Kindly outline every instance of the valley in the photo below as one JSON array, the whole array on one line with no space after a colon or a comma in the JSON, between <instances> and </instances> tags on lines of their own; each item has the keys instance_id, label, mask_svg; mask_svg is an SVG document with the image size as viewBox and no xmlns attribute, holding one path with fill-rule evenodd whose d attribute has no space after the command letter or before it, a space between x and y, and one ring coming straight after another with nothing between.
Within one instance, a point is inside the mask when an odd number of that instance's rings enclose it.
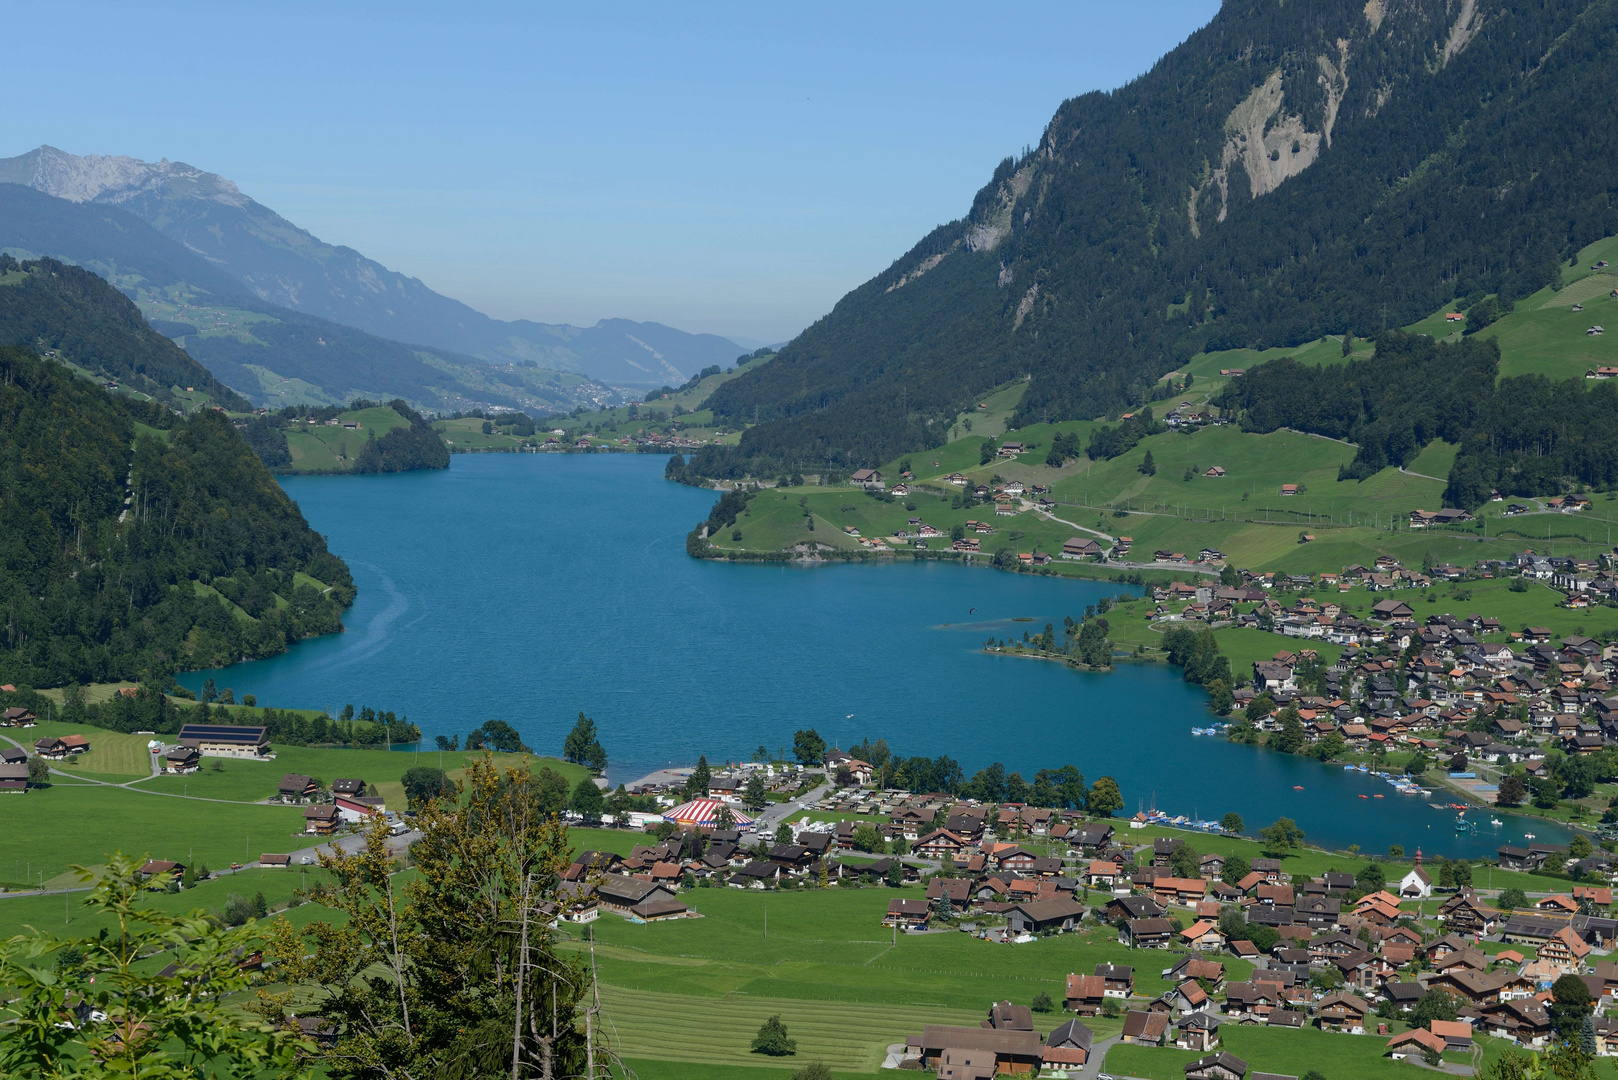
<instances>
[{"instance_id":1,"label":"valley","mask_svg":"<svg viewBox=\"0 0 1618 1080\"><path fill-rule=\"evenodd\" d=\"M642 9L631 18L481 4L405 12L19 8L11 18L14 145L0 159L0 939L0 1077L203 1080L996 1080L1618 1079L1618 127L1599 119L1618 89L1616 0L1194 0L1151 8L1036 3L994 28L954 7Z\"/></svg>"}]
</instances>

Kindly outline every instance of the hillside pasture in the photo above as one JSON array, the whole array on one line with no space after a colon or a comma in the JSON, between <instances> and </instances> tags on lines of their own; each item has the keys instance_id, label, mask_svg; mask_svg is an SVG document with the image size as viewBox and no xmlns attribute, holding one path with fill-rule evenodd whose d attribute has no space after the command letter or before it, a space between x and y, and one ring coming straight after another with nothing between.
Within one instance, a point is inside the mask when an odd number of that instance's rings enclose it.
<instances>
[{"instance_id":1,"label":"hillside pasture","mask_svg":"<svg viewBox=\"0 0 1618 1080\"><path fill-rule=\"evenodd\" d=\"M400 778L408 769L419 766L444 768L454 780L460 778L468 761L483 756L481 751L440 752L423 748L420 753L371 749L297 747L275 744L276 759L270 761L224 758L205 758L201 771L185 776L162 775L140 783L142 789L196 797L250 803L276 797L279 782L286 773L299 773L317 778L326 785L339 778L356 778L375 785L390 809L404 809L405 801ZM513 767L525 759L537 773L539 767L549 767L563 775L571 786L588 773L584 768L552 758L494 754L497 767Z\"/></svg>"},{"instance_id":2,"label":"hillside pasture","mask_svg":"<svg viewBox=\"0 0 1618 1080\"><path fill-rule=\"evenodd\" d=\"M302 845L303 814L301 808L200 801L160 796L134 789L68 781L30 790L7 801L7 826L0 841L0 876L20 876L28 868L49 885L73 865L101 865L111 853L186 861L190 857L218 867L269 851L287 851Z\"/></svg>"},{"instance_id":3,"label":"hillside pasture","mask_svg":"<svg viewBox=\"0 0 1618 1080\"><path fill-rule=\"evenodd\" d=\"M152 736L126 734L86 725L40 720L33 729L7 729L4 734L22 745L31 752L38 739L78 734L86 736L90 742L90 750L50 764L65 771L118 777L123 780L150 775L150 755L147 745Z\"/></svg>"}]
</instances>

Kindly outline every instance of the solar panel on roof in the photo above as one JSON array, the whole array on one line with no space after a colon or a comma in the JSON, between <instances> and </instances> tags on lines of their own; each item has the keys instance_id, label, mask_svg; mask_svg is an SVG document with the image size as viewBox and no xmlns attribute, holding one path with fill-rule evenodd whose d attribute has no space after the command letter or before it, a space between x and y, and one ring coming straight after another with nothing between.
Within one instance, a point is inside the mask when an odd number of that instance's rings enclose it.
<instances>
[{"instance_id":1,"label":"solar panel on roof","mask_svg":"<svg viewBox=\"0 0 1618 1080\"><path fill-rule=\"evenodd\" d=\"M267 729L261 726L256 727L228 725L209 725L187 724L182 727L180 737L202 738L207 737L245 739L250 738L256 741L262 737Z\"/></svg>"}]
</instances>

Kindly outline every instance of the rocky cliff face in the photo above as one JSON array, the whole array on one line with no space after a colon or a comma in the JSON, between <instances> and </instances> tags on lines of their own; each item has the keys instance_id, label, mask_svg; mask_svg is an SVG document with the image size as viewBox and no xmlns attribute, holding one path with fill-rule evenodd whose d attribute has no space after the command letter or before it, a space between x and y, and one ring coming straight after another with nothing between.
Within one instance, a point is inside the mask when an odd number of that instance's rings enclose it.
<instances>
[{"instance_id":1,"label":"rocky cliff face","mask_svg":"<svg viewBox=\"0 0 1618 1080\"><path fill-rule=\"evenodd\" d=\"M165 160L153 164L126 156L76 155L45 145L16 158L0 160L0 182L20 184L72 202L102 202L116 204L167 192L243 208L252 202L229 180L182 163Z\"/></svg>"}]
</instances>

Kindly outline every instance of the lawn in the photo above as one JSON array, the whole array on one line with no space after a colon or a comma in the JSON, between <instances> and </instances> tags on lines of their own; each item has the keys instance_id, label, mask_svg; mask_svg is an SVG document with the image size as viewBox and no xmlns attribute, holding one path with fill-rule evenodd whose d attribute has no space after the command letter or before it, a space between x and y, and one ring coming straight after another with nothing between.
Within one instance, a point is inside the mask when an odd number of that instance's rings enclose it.
<instances>
[{"instance_id":1,"label":"lawn","mask_svg":"<svg viewBox=\"0 0 1618 1080\"><path fill-rule=\"evenodd\" d=\"M16 882L28 874L49 884L73 864L100 865L113 852L183 861L194 859L216 867L257 858L261 852L286 852L302 845L303 811L298 807L230 804L171 798L130 789L85 784L57 783L8 799L6 828L0 838L0 876Z\"/></svg>"}]
</instances>

